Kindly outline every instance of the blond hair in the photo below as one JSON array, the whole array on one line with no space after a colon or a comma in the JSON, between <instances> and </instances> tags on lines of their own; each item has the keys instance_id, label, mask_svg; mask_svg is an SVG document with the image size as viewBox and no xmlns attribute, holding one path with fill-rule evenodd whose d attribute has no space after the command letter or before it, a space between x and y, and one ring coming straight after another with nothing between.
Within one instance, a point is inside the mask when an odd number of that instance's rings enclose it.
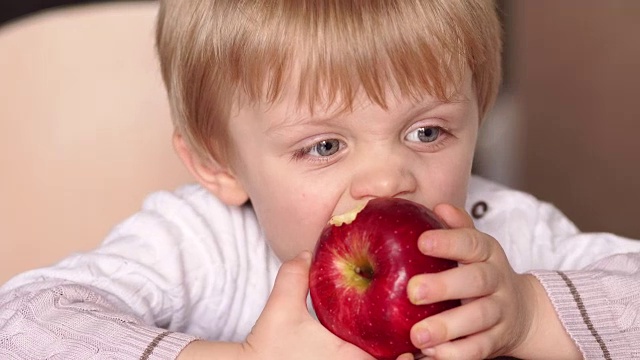
<instances>
[{"instance_id":1,"label":"blond hair","mask_svg":"<svg viewBox=\"0 0 640 360\"><path fill-rule=\"evenodd\" d=\"M318 104L332 104L339 99L341 107L349 110L357 94L363 93L376 104L386 108L388 88L398 89L400 95L418 99L426 93L448 101L461 83L465 71L471 70L482 118L493 103L500 83L501 30L494 3L490 0L161 0L157 29L157 45L163 77L168 93L175 128L200 155L223 159L229 156L227 129L231 108L243 97L251 101L277 102L286 87L297 91L299 103L307 103L311 109Z\"/></svg>"}]
</instances>

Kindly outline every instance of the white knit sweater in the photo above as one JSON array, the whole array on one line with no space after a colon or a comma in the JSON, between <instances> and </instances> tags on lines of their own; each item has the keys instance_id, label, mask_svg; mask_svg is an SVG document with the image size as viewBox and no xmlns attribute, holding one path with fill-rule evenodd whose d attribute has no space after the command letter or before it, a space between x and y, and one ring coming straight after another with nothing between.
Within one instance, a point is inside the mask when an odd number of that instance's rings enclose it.
<instances>
[{"instance_id":1,"label":"white knit sweater","mask_svg":"<svg viewBox=\"0 0 640 360\"><path fill-rule=\"evenodd\" d=\"M227 207L199 186L189 185L172 193L162 192L151 195L144 203L142 210L115 228L99 248L89 253L72 255L55 266L21 274L0 288L0 359L174 359L183 347L197 337L225 341L242 341L249 332L264 306L280 263L268 246L251 207ZM471 182L466 210L475 215L476 227L496 238L503 246L515 271L530 271L538 277L548 292L567 330L588 359L640 359L640 351L634 348L640 340L640 243L608 234L583 234L553 206L539 201L527 194L507 189L474 176Z\"/></svg>"}]
</instances>

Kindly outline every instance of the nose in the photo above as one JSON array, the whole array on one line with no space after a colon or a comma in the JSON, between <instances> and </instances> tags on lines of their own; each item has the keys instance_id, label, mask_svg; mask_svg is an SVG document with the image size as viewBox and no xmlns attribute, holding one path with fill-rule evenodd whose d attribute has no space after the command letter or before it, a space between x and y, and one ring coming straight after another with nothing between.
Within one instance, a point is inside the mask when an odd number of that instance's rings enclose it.
<instances>
[{"instance_id":1,"label":"nose","mask_svg":"<svg viewBox=\"0 0 640 360\"><path fill-rule=\"evenodd\" d=\"M350 190L352 199L361 199L383 197L394 197L412 193L416 191L417 181L413 173L407 165L410 160L397 155L395 158L388 157L375 159L365 164L361 162L354 170Z\"/></svg>"}]
</instances>

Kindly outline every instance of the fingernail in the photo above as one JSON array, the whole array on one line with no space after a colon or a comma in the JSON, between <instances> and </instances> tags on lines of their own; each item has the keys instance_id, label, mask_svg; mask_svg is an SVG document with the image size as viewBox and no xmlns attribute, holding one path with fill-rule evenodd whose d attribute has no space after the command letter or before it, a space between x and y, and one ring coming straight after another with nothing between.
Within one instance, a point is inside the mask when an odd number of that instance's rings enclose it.
<instances>
[{"instance_id":1,"label":"fingernail","mask_svg":"<svg viewBox=\"0 0 640 360\"><path fill-rule=\"evenodd\" d=\"M424 236L423 237L419 239L418 246L421 251L422 252L426 254L430 253L433 250L434 246L433 240L428 237Z\"/></svg>"},{"instance_id":2,"label":"fingernail","mask_svg":"<svg viewBox=\"0 0 640 360\"><path fill-rule=\"evenodd\" d=\"M410 302L416 305L421 305L425 303L426 296L428 291L427 287L421 284L417 283L412 284L410 280L408 287L408 295Z\"/></svg>"},{"instance_id":3,"label":"fingernail","mask_svg":"<svg viewBox=\"0 0 640 360\"><path fill-rule=\"evenodd\" d=\"M415 334L414 340L413 341L415 346L419 348L420 348L427 345L430 340L430 334L428 330L426 329L419 329Z\"/></svg>"}]
</instances>

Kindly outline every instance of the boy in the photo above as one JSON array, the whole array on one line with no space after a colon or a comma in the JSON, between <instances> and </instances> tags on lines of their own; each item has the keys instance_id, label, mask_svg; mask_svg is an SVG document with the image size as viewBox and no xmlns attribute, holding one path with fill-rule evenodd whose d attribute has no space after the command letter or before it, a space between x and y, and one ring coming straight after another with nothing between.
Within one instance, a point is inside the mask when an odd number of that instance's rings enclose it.
<instances>
[{"instance_id":1,"label":"boy","mask_svg":"<svg viewBox=\"0 0 640 360\"><path fill-rule=\"evenodd\" d=\"M309 253L327 220L375 197L403 197L433 208L451 229L422 234L417 245L423 253L459 261L460 267L441 273L412 277L407 295L417 305L447 299L463 299L464 305L416 323L411 340L431 359L472 359L508 355L525 358L637 358L632 345L640 339L639 320L625 315L637 310L638 257L639 243L606 234L583 235L551 206L469 175L479 124L494 100L499 81L500 33L493 2L485 0L433 1L288 0L260 1L216 0L162 0L156 40L175 125L174 146L200 184L150 196L141 212L114 229L99 250L72 256L54 267L23 274L4 286L0 295L0 358L273 359L371 359L370 355L332 335L310 316L306 306ZM543 270L522 274L531 269L580 269L594 262L588 270L569 272ZM476 215L474 222L464 208Z\"/></svg>"}]
</instances>

